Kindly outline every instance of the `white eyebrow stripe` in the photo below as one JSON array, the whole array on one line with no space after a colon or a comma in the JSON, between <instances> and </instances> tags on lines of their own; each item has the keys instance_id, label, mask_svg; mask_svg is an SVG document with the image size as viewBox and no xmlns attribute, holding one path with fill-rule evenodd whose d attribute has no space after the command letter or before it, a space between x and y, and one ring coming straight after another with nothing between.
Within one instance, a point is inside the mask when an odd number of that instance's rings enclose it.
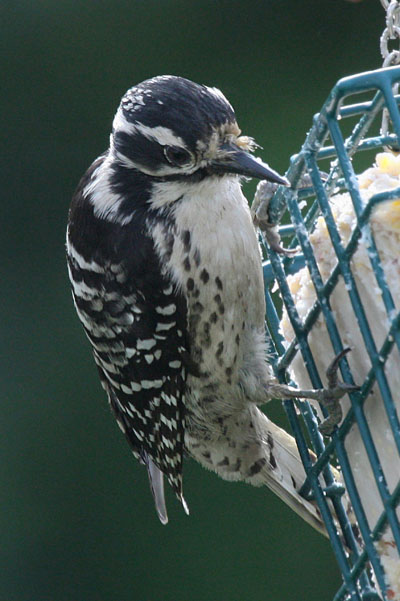
<instances>
[{"instance_id":1,"label":"white eyebrow stripe","mask_svg":"<svg viewBox=\"0 0 400 601\"><path fill-rule=\"evenodd\" d=\"M137 131L146 137L154 140L162 146L166 145L179 146L186 148L185 143L181 137L176 135L172 130L166 127L162 126L151 127L138 123L133 123L131 131L136 130Z\"/></svg>"}]
</instances>

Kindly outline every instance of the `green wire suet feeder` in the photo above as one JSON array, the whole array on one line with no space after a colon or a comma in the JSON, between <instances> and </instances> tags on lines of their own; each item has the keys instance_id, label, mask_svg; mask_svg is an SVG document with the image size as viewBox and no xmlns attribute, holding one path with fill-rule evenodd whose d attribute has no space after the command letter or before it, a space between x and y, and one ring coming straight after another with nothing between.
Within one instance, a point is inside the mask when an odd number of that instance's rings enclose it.
<instances>
[{"instance_id":1,"label":"green wire suet feeder","mask_svg":"<svg viewBox=\"0 0 400 601\"><path fill-rule=\"evenodd\" d=\"M269 221L275 225L289 216L292 224L280 226L279 232L289 249L300 247L299 253L285 256L273 250L262 235L268 259L264 264L264 269L270 351L277 376L285 382L288 374L301 387L308 381L315 388L322 387L327 361L349 345L353 350L341 360L341 374L344 382L359 384L360 390L351 394L342 422L330 438L323 438L318 428L323 414L308 402L284 401L285 409L301 455L307 476L300 494L315 499L323 518L343 577L343 584L334 599L393 601L400 598L400 204L400 162L398 174L384 171L387 162L397 164L396 150L400 148L400 97L396 92L400 79L400 67L389 67L341 79L335 86L314 122L299 153L292 158L287 174L291 187L278 189L269 204ZM380 164L357 178L355 171L373 163L376 153L385 149L387 154L378 154ZM334 457L342 477L342 486L335 481L329 466ZM391 130L381 131L382 113L390 118ZM277 308L276 283L283 303L283 312ZM295 190L308 176L308 187ZM374 189L376 173L382 186ZM308 450L310 443L317 459Z\"/></svg>"}]
</instances>

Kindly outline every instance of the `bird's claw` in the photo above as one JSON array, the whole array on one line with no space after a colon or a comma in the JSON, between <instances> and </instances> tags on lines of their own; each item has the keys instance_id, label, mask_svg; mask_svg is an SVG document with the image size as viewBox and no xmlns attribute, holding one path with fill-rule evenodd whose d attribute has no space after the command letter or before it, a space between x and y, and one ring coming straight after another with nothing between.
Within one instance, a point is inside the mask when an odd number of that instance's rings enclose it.
<instances>
[{"instance_id":1,"label":"bird's claw","mask_svg":"<svg viewBox=\"0 0 400 601\"><path fill-rule=\"evenodd\" d=\"M298 253L300 248L290 249L285 248L281 243L278 224L271 222L269 218L269 206L272 198L280 185L269 181L264 180L259 182L251 208L251 212L254 225L262 231L270 248L276 252L290 257ZM313 186L312 178L308 173L304 173L300 178L296 185L296 190L304 190ZM328 174L321 172L322 181L328 180Z\"/></svg>"},{"instance_id":2,"label":"bird's claw","mask_svg":"<svg viewBox=\"0 0 400 601\"><path fill-rule=\"evenodd\" d=\"M326 370L326 374L328 382L328 387L324 389L320 402L328 410L328 417L320 424L319 429L322 434L327 436L331 436L334 430L341 420L343 415L341 406L339 400L346 394L359 390L359 386L338 381L338 370L340 361L351 349L347 347L336 355Z\"/></svg>"},{"instance_id":3,"label":"bird's claw","mask_svg":"<svg viewBox=\"0 0 400 601\"><path fill-rule=\"evenodd\" d=\"M291 256L298 253L298 249L286 249L281 243L278 224L271 223L269 219L269 204L279 185L265 180L260 182L257 187L256 192L251 208L251 212L254 225L263 232L269 246L273 251L287 256Z\"/></svg>"}]
</instances>

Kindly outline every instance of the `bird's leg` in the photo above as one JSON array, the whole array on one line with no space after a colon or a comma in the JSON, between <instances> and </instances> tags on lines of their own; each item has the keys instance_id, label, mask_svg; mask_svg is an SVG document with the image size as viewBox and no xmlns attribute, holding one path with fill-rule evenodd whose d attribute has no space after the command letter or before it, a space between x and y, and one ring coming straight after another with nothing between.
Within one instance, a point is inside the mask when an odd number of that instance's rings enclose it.
<instances>
[{"instance_id":1,"label":"bird's leg","mask_svg":"<svg viewBox=\"0 0 400 601\"><path fill-rule=\"evenodd\" d=\"M282 247L278 224L271 223L269 220L269 204L278 187L278 184L263 180L258 184L253 202L251 208L251 212L254 225L263 232L270 248L279 254L292 255L297 253L297 249L290 250Z\"/></svg>"},{"instance_id":2,"label":"bird's leg","mask_svg":"<svg viewBox=\"0 0 400 601\"><path fill-rule=\"evenodd\" d=\"M359 390L359 386L339 382L337 373L340 361L351 349L347 347L340 352L333 360L326 371L328 387L320 389L297 389L284 384L274 384L268 387L268 393L271 397L284 398L304 398L318 401L328 410L328 417L319 427L321 433L328 436L333 434L334 429L340 422L342 418L342 410L339 400L346 394Z\"/></svg>"},{"instance_id":3,"label":"bird's leg","mask_svg":"<svg viewBox=\"0 0 400 601\"><path fill-rule=\"evenodd\" d=\"M269 208L270 202L275 193L278 188L278 184L264 180L259 182L251 208L251 212L254 225L263 232L270 248L276 252L288 256L292 256L298 252L298 248L292 249L288 249L282 246L280 237L278 224L269 222ZM302 175L295 189L303 189L312 187L312 182L309 175L306 173ZM321 173L323 180L327 179L327 174Z\"/></svg>"}]
</instances>

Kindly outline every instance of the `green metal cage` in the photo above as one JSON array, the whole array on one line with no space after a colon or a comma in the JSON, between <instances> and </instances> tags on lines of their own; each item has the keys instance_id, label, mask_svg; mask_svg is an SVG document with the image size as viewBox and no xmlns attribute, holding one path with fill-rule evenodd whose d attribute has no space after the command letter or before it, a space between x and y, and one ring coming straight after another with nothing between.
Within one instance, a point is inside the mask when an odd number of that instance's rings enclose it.
<instances>
[{"instance_id":1,"label":"green metal cage","mask_svg":"<svg viewBox=\"0 0 400 601\"><path fill-rule=\"evenodd\" d=\"M323 438L319 432L316 412L308 402L285 401L284 406L303 461L307 476L300 493L316 501L323 517L343 578L343 584L334 597L335 601L345 599L364 600L381 599L389 601L394 599L376 544L385 529L389 528L395 545L400 552L400 529L398 508L400 501L400 468L397 475L397 485L390 490L364 410L365 401L374 385L379 389L391 431L398 460L400 456L400 424L396 406L400 390L391 390L386 361L395 348L400 349L400 314L396 308L375 243L370 222L371 214L380 203L400 198L400 188L373 195L366 205L362 200L355 173L357 161L373 162L376 151L385 147L400 148L400 115L398 106L400 101L396 84L400 82L400 67L391 67L344 78L336 84L319 114L315 115L312 127L299 154L293 157L286 175L293 186L289 189L279 188L270 202L269 219L272 223L292 222L280 227L280 234L289 248L302 247L298 255L284 257L269 248L267 241L263 238L267 258L264 268L269 344L276 375L283 381L287 381L287 372L297 352L301 353L313 386L321 387L322 374L318 373L308 340L317 319L322 316L335 354L343 349L342 335L330 305L331 296L340 279L344 280L349 298L349 305L354 313L371 363L366 379L360 381L356 373L351 373L347 359L342 359L340 368L343 381L360 385L360 391L351 394L351 407L331 438ZM386 312L388 325L383 344L377 347L353 274L351 261L359 243L366 244L369 258ZM369 523L364 510L364 499L359 495L346 446L346 438L354 424L358 427L382 504L382 511L374 524ZM336 257L337 265L325 282L321 277L309 237L317 216L323 214ZM317 299L305 319L300 319L286 278L304 266L308 268ZM329 199L340 190L350 193L357 224L347 244L343 244L331 212ZM296 338L289 346L284 343L280 329L280 298L285 306ZM344 487L336 483L329 466L333 456L336 460L343 476ZM344 495L350 499L359 533L350 521L344 505ZM294 190L305 173L309 174L312 183L308 189ZM382 110L389 112L390 132L381 132ZM308 450L310 443L318 459L311 456ZM299 200L308 202L306 210L302 209ZM278 283L279 294L273 289Z\"/></svg>"}]
</instances>

